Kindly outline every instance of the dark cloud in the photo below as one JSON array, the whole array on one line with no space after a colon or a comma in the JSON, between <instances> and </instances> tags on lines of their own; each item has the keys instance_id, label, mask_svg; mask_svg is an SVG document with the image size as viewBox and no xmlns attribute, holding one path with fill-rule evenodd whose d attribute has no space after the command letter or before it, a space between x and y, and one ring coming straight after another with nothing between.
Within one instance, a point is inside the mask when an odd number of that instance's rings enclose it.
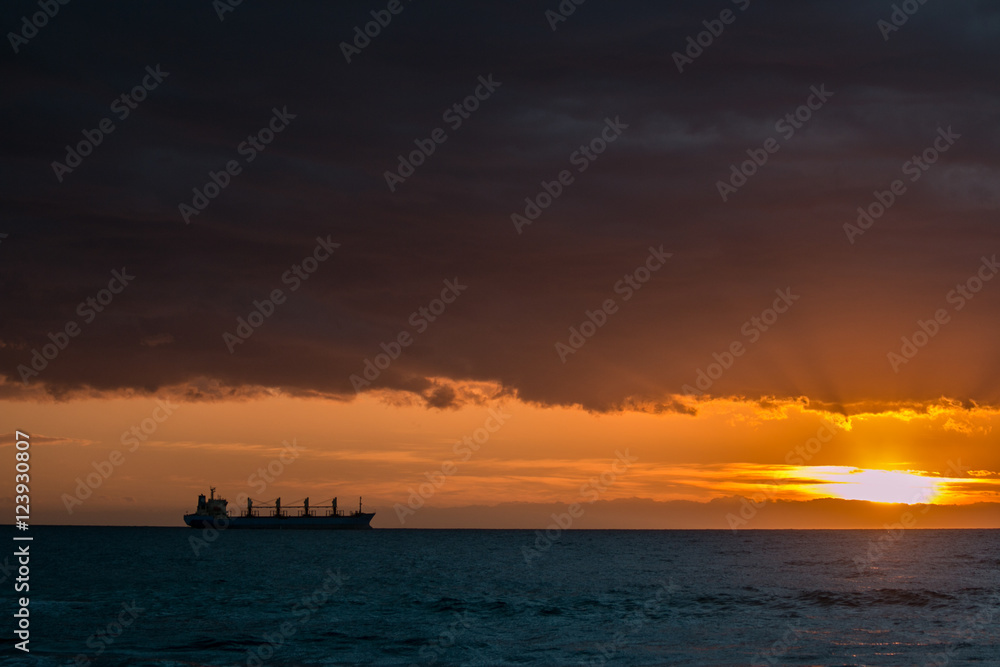
<instances>
[{"instance_id":1,"label":"dark cloud","mask_svg":"<svg viewBox=\"0 0 1000 667\"><path fill-rule=\"evenodd\" d=\"M43 445L70 445L86 447L95 444L96 441L79 438L73 438L57 436L49 436L37 434L30 434L30 443L32 446ZM15 442L23 438L16 432L0 435L0 443L8 444L13 446Z\"/></svg>"},{"instance_id":2,"label":"dark cloud","mask_svg":"<svg viewBox=\"0 0 1000 667\"><path fill-rule=\"evenodd\" d=\"M891 14L891 3L789 1L664 9L642 3L586 3L553 32L535 2L449 7L411 3L347 65L338 44L385 5L242 4L220 22L209 2L133 7L67 4L29 42L0 56L7 102L2 111L0 270L5 290L0 346L4 395L20 392L18 368L72 320L83 329L32 382L60 396L77 389L150 391L187 383L211 396L277 389L301 395L354 396L352 379L406 331L413 339L365 388L410 391L433 408L463 400L447 383L494 382L528 401L594 409L691 410L675 398L738 340L747 348L704 393L783 398L807 396L826 405L931 401L942 397L998 405L996 333L1000 286L989 283L959 312L945 297L996 251L999 8L986 2L927 3L885 42L875 22ZM902 165L949 126L962 137L852 245L842 227L901 175ZM715 184L778 132L774 123L803 104L822 85L834 95L724 204ZM680 74L672 56L725 7L736 7L736 20ZM107 116L116 128L60 184L51 166ZM510 219L566 168L575 181L519 236ZM383 174L440 126L448 138L392 193ZM941 307L952 317L896 374L886 357ZM177 210L231 160L243 168L189 225ZM288 298L231 354L222 338L277 288ZM555 348L610 297L619 308L563 365ZM629 126L583 173L576 172L570 156L616 118ZM137 277L88 324L77 309L123 267ZM248 164L237 147L285 107L295 118ZM628 301L614 287L660 246L673 255ZM491 75L501 85L455 130L441 115ZM169 74L121 121L110 106L158 65ZM743 330L787 288L800 298L753 344ZM341 244L294 292L283 276L312 253L319 237ZM440 297L445 279L469 286L433 320L418 314ZM17 1L0 10L1 23L12 31L37 4Z\"/></svg>"}]
</instances>

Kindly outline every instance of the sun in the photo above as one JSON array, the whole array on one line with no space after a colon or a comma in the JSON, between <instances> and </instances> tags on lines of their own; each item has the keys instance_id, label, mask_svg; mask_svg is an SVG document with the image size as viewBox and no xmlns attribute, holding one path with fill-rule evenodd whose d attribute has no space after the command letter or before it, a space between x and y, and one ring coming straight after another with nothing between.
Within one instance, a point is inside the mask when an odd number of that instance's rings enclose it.
<instances>
[{"instance_id":1,"label":"sun","mask_svg":"<svg viewBox=\"0 0 1000 667\"><path fill-rule=\"evenodd\" d=\"M907 504L932 503L941 495L943 480L906 471L894 471L851 468L812 475L832 483L822 486L825 494L847 500L859 500L884 503L903 503Z\"/></svg>"}]
</instances>

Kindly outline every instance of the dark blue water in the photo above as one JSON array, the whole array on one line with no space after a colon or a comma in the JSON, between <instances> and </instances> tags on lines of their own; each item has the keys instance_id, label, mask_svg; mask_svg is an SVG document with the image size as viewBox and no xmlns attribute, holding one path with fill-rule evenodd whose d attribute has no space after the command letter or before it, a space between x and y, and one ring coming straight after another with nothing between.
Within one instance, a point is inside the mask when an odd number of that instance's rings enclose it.
<instances>
[{"instance_id":1,"label":"dark blue water","mask_svg":"<svg viewBox=\"0 0 1000 667\"><path fill-rule=\"evenodd\" d=\"M190 529L32 527L30 587L31 653L26 656L7 643L1 665L271 665L410 664L835 665L1000 664L1000 531L909 530L891 541L880 531L570 531L526 565L523 549L535 543L534 531L419 531L313 532L227 531L195 553L189 540L202 534ZM7 638L13 629L12 574L3 582Z\"/></svg>"}]
</instances>

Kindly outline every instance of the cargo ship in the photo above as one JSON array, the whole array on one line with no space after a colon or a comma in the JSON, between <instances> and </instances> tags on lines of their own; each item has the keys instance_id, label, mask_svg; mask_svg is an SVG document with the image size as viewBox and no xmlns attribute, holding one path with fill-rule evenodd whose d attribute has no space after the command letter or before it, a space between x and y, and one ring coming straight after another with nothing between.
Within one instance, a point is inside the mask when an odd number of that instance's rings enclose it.
<instances>
[{"instance_id":1,"label":"cargo ship","mask_svg":"<svg viewBox=\"0 0 1000 667\"><path fill-rule=\"evenodd\" d=\"M361 497L357 511L346 512L338 509L336 496L330 505L310 506L308 497L301 505L281 505L281 499L277 498L273 504L261 504L248 497L246 510L236 515L231 515L228 508L228 501L223 498L215 498L215 488L211 487L209 499L203 494L199 495L196 511L183 517L186 524L192 528L243 529L371 529L370 523L375 514L362 512ZM291 514L285 510L297 510Z\"/></svg>"}]
</instances>

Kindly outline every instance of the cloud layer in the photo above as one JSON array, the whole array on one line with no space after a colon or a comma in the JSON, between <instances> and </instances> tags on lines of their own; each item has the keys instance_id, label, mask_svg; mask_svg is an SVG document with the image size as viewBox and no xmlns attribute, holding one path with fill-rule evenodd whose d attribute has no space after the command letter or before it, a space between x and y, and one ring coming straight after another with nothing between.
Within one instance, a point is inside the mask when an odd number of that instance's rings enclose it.
<instances>
[{"instance_id":1,"label":"cloud layer","mask_svg":"<svg viewBox=\"0 0 1000 667\"><path fill-rule=\"evenodd\" d=\"M682 411L685 387L716 396L799 397L831 405L864 402L925 402L942 397L999 405L995 340L1000 284L984 281L982 256L994 257L998 186L997 7L967 0L923 7L885 41L877 25L892 8L864 2L732 3L735 20L680 73L673 58L719 14L702 6L666 11L638 3L583 5L554 31L535 3L440 8L411 4L347 63L339 44L372 17L357 6L240 6L221 21L204 2L112 12L91 6L66 6L36 37L0 61L8 89L0 156L4 208L0 260L6 299L0 334L4 396L25 395L20 370L72 321L81 329L28 383L49 391L156 391L168 386L214 387L229 397L256 390L352 398L356 390L401 389L438 408L479 400L461 387L484 382L538 404ZM115 127L61 182L52 167L105 118ZM440 128L447 137L391 192L385 176ZM187 225L180 209L232 162L241 168ZM858 236L843 229L887 192L898 179L906 190ZM731 167L766 152L769 138L779 146L724 202L717 183L732 180ZM223 340L277 290L285 297L242 344ZM113 101L144 82L147 66L168 73L123 119ZM258 151L243 144L268 127L278 109L288 124ZM527 216L567 170L559 195L518 231L511 214ZM955 138L926 168L910 164L950 128ZM15 27L36 5L18 2L2 9L2 24ZM115 270L136 276L121 292L102 297ZM328 259L313 262L319 238L339 245ZM673 255L654 271L646 260L660 247ZM609 120L620 132L598 154ZM468 287L446 296L447 280Z\"/></svg>"}]
</instances>

